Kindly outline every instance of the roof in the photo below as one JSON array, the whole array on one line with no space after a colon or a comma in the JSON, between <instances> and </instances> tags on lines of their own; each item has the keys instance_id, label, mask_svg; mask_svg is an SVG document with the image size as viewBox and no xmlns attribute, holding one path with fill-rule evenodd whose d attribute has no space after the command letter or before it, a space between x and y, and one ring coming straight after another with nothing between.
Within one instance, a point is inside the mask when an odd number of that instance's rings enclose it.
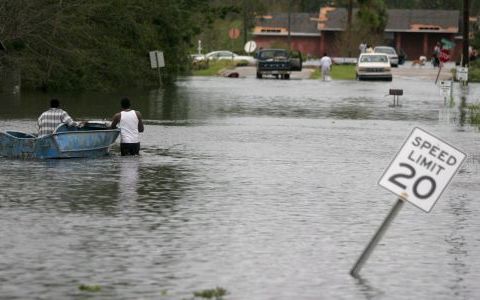
<instances>
[{"instance_id":1,"label":"roof","mask_svg":"<svg viewBox=\"0 0 480 300\"><path fill-rule=\"evenodd\" d=\"M416 10L394 9L387 10L388 20L385 30L387 32L427 32L450 33L457 33L459 29L458 26L460 13L456 10ZM341 31L345 30L347 19L347 10L343 8L324 7L320 9L318 29L322 31ZM354 19L358 9L354 9L352 15Z\"/></svg>"},{"instance_id":2,"label":"roof","mask_svg":"<svg viewBox=\"0 0 480 300\"><path fill-rule=\"evenodd\" d=\"M253 31L253 35L288 35L288 13L275 13L258 17L257 16L256 25ZM290 18L290 34L293 36L320 36L320 32L317 28L318 15L313 13L291 13Z\"/></svg>"},{"instance_id":3,"label":"roof","mask_svg":"<svg viewBox=\"0 0 480 300\"><path fill-rule=\"evenodd\" d=\"M431 32L454 33L458 33L459 19L460 15L459 11L453 10L408 10L392 9L387 11L389 16L385 32L386 31L405 32Z\"/></svg>"}]
</instances>

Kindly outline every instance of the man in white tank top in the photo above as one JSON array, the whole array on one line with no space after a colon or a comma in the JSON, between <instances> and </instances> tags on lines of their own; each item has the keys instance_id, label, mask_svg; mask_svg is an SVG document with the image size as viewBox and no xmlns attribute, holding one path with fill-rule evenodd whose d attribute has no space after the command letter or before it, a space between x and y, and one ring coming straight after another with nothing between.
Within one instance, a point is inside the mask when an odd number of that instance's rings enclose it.
<instances>
[{"instance_id":1,"label":"man in white tank top","mask_svg":"<svg viewBox=\"0 0 480 300\"><path fill-rule=\"evenodd\" d=\"M111 126L113 128L119 128L121 133L120 132L121 139L120 148L122 156L129 155L139 155L140 145L140 140L139 133L144 131L144 127L141 116L140 112L130 109L130 100L127 98L123 98L121 101L121 105L122 111L114 115Z\"/></svg>"}]
</instances>

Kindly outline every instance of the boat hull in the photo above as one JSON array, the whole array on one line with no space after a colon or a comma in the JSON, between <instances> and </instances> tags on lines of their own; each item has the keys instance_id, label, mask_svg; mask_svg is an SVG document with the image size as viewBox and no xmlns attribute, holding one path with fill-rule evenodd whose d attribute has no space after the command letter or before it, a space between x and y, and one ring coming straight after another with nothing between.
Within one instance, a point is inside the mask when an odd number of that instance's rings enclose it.
<instances>
[{"instance_id":1,"label":"boat hull","mask_svg":"<svg viewBox=\"0 0 480 300\"><path fill-rule=\"evenodd\" d=\"M0 156L12 158L30 158L39 159L62 158L90 158L103 156L108 154L110 147L115 141L120 133L119 129L100 128L97 126L78 128L74 127L60 126L53 134L37 137L21 132L10 131L4 132L0 132Z\"/></svg>"}]
</instances>

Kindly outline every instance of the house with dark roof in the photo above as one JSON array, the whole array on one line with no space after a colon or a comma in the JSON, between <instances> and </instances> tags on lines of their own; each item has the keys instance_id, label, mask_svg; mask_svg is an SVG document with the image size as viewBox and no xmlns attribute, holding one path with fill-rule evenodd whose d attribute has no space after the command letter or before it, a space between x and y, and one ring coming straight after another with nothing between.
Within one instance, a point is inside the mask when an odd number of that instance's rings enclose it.
<instances>
[{"instance_id":1,"label":"house with dark roof","mask_svg":"<svg viewBox=\"0 0 480 300\"><path fill-rule=\"evenodd\" d=\"M451 10L412 10L392 9L387 11L388 15L388 21L384 32L386 43L404 51L410 59L415 59L422 55L430 57L436 43L444 39L455 42L456 46L452 51L453 56L460 53L461 41L459 34L459 11ZM291 13L291 48L300 51L305 54L309 54L320 57L326 51L332 56L339 56L340 52L336 44L339 34L345 31L347 26L347 12L346 8L323 7L316 16L311 14L297 13ZM253 32L254 40L262 47L268 47L273 42L281 42L287 44L288 28L288 14L277 14L258 19ZM357 45L354 45L353 53L357 53ZM354 10L352 16L356 15L357 10Z\"/></svg>"},{"instance_id":2,"label":"house with dark roof","mask_svg":"<svg viewBox=\"0 0 480 300\"><path fill-rule=\"evenodd\" d=\"M460 53L460 49L462 41L459 32L460 15L459 11L449 10L405 10L393 9L388 11L388 21L385 32L392 42L392 45L398 49L403 49L410 58L418 58L421 54L430 57L433 51L435 44L443 39L449 40L456 43L457 49L453 49L453 54Z\"/></svg>"},{"instance_id":3,"label":"house with dark roof","mask_svg":"<svg viewBox=\"0 0 480 300\"><path fill-rule=\"evenodd\" d=\"M321 32L317 28L317 21L318 15L310 13L292 13L290 17L290 40L291 48L306 54L317 54L320 50L319 40L321 36ZM262 16L257 18L255 26L252 33L257 44L257 47L268 48L277 45L284 45L288 46L288 13L277 13Z\"/></svg>"}]
</instances>

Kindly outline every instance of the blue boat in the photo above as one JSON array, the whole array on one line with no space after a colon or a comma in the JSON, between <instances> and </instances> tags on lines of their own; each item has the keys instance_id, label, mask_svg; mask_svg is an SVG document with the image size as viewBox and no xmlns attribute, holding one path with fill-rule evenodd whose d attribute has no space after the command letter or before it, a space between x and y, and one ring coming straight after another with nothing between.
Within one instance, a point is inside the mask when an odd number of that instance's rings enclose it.
<instances>
[{"instance_id":1,"label":"blue boat","mask_svg":"<svg viewBox=\"0 0 480 300\"><path fill-rule=\"evenodd\" d=\"M88 122L82 127L70 127L65 124L60 124L52 134L42 136L38 137L32 134L22 132L12 131L0 132L0 156L11 158L31 158L40 159L63 158L91 158L103 156L108 154L110 147L115 141L120 133L120 129L110 129L106 122Z\"/></svg>"}]
</instances>

